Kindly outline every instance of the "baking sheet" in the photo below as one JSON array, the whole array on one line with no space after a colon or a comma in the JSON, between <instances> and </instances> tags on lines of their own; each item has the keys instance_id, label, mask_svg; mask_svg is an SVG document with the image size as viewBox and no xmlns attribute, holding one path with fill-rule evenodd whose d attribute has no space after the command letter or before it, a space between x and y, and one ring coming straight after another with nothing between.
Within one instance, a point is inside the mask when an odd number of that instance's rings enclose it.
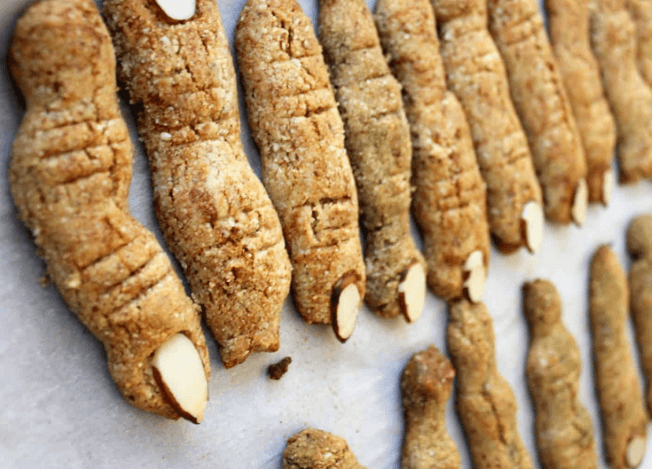
<instances>
[{"instance_id":1,"label":"baking sheet","mask_svg":"<svg viewBox=\"0 0 652 469\"><path fill-rule=\"evenodd\" d=\"M15 19L30 4L30 0L0 0L0 299L0 468L170 467L225 468L279 468L287 437L311 425L345 437L361 463L371 468L400 468L403 425L399 383L401 369L410 356L432 344L445 351L446 305L429 293L423 318L409 327L402 318L381 321L365 308L361 311L354 335L344 346L338 342L328 326L308 326L301 320L289 299L282 314L280 351L274 354L256 354L234 369L226 371L221 364L214 341L207 335L211 358L210 400L204 424L196 426L183 421L173 422L136 410L123 400L108 373L103 347L66 308L55 288L39 285L45 268L27 231L19 221L9 193L8 170L11 144L24 110L6 71L6 55ZM518 417L521 436L539 468L535 447L532 409L524 374L528 340L526 323L522 313L520 287L524 281L539 277L551 279L558 287L564 306L564 322L578 341L584 362L580 396L593 419L603 469L604 463L597 404L592 380L587 292L589 262L593 252L600 243L610 243L625 265L629 264L623 243L626 226L634 215L652 210L652 185L646 182L630 187L616 187L609 209L591 206L584 229L546 225L542 248L534 257L523 251L506 257L493 250L485 300L495 322L498 367L515 390L519 406ZM130 199L132 213L162 239L153 214L149 173L142 147L137 148ZM232 47L234 26L246 0L217 0ZM447 425L462 453L463 467L472 467L458 417L449 401ZM288 355L294 359L287 374L278 382L267 379L266 367ZM255 170L260 173L259 157L250 136L241 102L245 148ZM299 0L303 8L315 23L317 1ZM652 467L651 443L642 467ZM135 127L127 106L124 111L136 140Z\"/></svg>"}]
</instances>

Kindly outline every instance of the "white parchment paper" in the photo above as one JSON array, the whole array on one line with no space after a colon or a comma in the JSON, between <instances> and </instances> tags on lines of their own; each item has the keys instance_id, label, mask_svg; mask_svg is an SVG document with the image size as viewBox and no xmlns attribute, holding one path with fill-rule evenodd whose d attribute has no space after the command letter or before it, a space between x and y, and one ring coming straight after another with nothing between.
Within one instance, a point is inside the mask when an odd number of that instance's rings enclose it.
<instances>
[{"instance_id":1,"label":"white parchment paper","mask_svg":"<svg viewBox=\"0 0 652 469\"><path fill-rule=\"evenodd\" d=\"M31 1L27 0L0 0L0 468L189 468L279 468L287 437L311 425L344 436L363 465L380 469L400 467L403 426L399 381L402 368L411 355L433 343L445 352L446 309L444 303L428 293L426 309L418 323L408 327L403 319L379 320L365 308L361 313L353 336L346 345L340 345L327 326L306 326L288 299L283 312L281 328L282 347L278 353L253 355L245 363L227 372L221 365L213 339L207 334L213 372L209 385L210 399L205 421L197 427L184 421L173 422L136 410L123 400L109 376L103 348L66 307L53 285L44 289L38 282L45 268L28 233L17 219L9 190L8 172L11 144L24 110L6 70L6 54L15 20ZM485 301L495 320L498 366L517 394L520 432L538 467L533 430L534 418L524 376L528 339L526 323L522 313L520 287L525 280L548 277L558 286L564 305L564 321L579 343L584 361L580 396L593 418L601 459L601 467L605 467L596 399L592 377L587 301L589 261L593 252L600 243L611 243L623 263L630 265L624 247L624 232L633 215L652 210L652 187L648 182L633 186L616 188L609 209L591 206L585 228L546 226L542 250L534 257L522 251L506 257L493 250ZM150 181L146 157L138 146L130 199L133 214L161 237L152 210ZM236 20L246 0L217 0L231 44ZM467 446L451 401L447 416L447 424L461 451L465 468L471 467ZM267 379L266 366L290 355L293 360L288 373L278 382ZM252 165L259 172L259 156L252 142L242 105L243 137ZM314 23L317 16L317 0L299 0ZM641 466L652 468L652 449ZM124 106L125 114L137 138L129 108Z\"/></svg>"}]
</instances>

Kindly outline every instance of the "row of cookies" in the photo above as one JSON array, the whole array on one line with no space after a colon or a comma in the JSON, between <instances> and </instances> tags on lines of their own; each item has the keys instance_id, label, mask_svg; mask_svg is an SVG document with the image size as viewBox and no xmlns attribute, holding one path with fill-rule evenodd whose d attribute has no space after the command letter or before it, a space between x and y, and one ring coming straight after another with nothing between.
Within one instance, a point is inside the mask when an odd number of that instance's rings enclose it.
<instances>
[{"instance_id":1,"label":"row of cookies","mask_svg":"<svg viewBox=\"0 0 652 469\"><path fill-rule=\"evenodd\" d=\"M485 306L463 300L450 303L447 339L453 365L433 346L412 356L404 367L401 382L405 420L402 461L403 469L460 468L461 461L458 449L446 429L446 407L456 376L456 408L466 435L474 467L480 469L503 467L533 468L533 461L520 438L516 417L517 405L514 393L496 367L493 321ZM605 456L610 468L617 469L634 468L640 466L646 451L648 414L645 407L630 346L625 331L630 303L645 377L648 383L648 409L650 405L650 308L652 264L652 217L645 216L635 219L628 231L628 247L635 260L628 281L614 253L606 246L601 246L594 254L590 270L590 314L595 382L600 409ZM579 399L579 385L582 362L577 342L563 324L561 299L554 285L545 279L523 284L523 308L530 330L530 342L526 367L526 378L536 416L535 431L539 459L544 469L575 468L598 469L598 456L591 417ZM362 468L343 439L315 429L307 429L290 438L284 453L284 467Z\"/></svg>"}]
</instances>

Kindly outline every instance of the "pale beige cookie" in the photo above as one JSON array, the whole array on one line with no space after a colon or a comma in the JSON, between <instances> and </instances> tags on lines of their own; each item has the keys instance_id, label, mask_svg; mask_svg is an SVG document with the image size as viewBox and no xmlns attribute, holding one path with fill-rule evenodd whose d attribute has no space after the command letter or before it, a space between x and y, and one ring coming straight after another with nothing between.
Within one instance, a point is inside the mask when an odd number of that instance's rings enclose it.
<instances>
[{"instance_id":1,"label":"pale beige cookie","mask_svg":"<svg viewBox=\"0 0 652 469\"><path fill-rule=\"evenodd\" d=\"M410 323L420 316L425 301L426 265L410 234L410 184L412 151L408 123L403 109L400 86L389 70L381 49L372 16L364 0L320 0L319 37L344 126L346 148L352 167L358 192L361 218L366 234L365 260L367 277L365 301L373 312L383 317L394 317L402 313ZM404 301L399 301L403 290Z\"/></svg>"},{"instance_id":2,"label":"pale beige cookie","mask_svg":"<svg viewBox=\"0 0 652 469\"><path fill-rule=\"evenodd\" d=\"M539 248L542 236L543 226L541 189L537 180L527 140L511 100L504 64L487 28L486 0L432 0L437 20L443 60L449 88L459 99L468 120L479 166L487 187L488 217L490 229L499 249L504 252L511 252L525 245L532 253Z\"/></svg>"},{"instance_id":3,"label":"pale beige cookie","mask_svg":"<svg viewBox=\"0 0 652 469\"><path fill-rule=\"evenodd\" d=\"M381 42L393 73L402 85L404 103L412 135L413 160L412 167L412 182L415 188L412 206L416 221L424 238L425 256L428 263L428 284L434 293L446 299L458 298L464 294L473 301L480 301L483 295L490 253L490 243L486 204L486 187L479 170L468 125L463 111L454 94L446 90L446 79L442 60L440 55L434 15L429 0L379 0L376 6L376 19Z\"/></svg>"},{"instance_id":4,"label":"pale beige cookie","mask_svg":"<svg viewBox=\"0 0 652 469\"><path fill-rule=\"evenodd\" d=\"M247 161L240 139L240 126L236 82L232 59L216 3L212 0L197 0L195 14L182 24L172 19L154 2L147 0L105 0L104 12L115 40L122 81L126 83L132 101L142 106L138 124L150 160L156 212L168 245L183 267L194 297L203 307L207 324L218 343L222 360L227 369L241 363L253 352L273 352L279 349L279 328L281 308L290 288L291 267L285 248L280 222L268 195Z\"/></svg>"},{"instance_id":5,"label":"pale beige cookie","mask_svg":"<svg viewBox=\"0 0 652 469\"><path fill-rule=\"evenodd\" d=\"M600 68L604 89L616 122L618 138L617 150L620 169L620 183L633 183L643 178L652 179L652 89L646 84L637 67L636 60L636 29L631 17L625 6L625 0L589 0L591 44Z\"/></svg>"},{"instance_id":6,"label":"pale beige cookie","mask_svg":"<svg viewBox=\"0 0 652 469\"><path fill-rule=\"evenodd\" d=\"M524 312L530 327L530 341L526 369L526 373L529 391L532 398L536 414L536 440L540 459L544 469L597 469L598 463L592 420L586 409L579 400L579 383L582 365L580 350L574 338L564 326L561 316L561 300L554 285L550 281L536 280L523 285L523 302Z\"/></svg>"},{"instance_id":7,"label":"pale beige cookie","mask_svg":"<svg viewBox=\"0 0 652 469\"><path fill-rule=\"evenodd\" d=\"M625 4L632 17L636 27L636 55L638 68L643 78L649 86L652 86L652 1L648 0L625 0Z\"/></svg>"},{"instance_id":8,"label":"pale beige cookie","mask_svg":"<svg viewBox=\"0 0 652 469\"><path fill-rule=\"evenodd\" d=\"M451 394L455 372L450 362L433 346L412 356L403 370L401 385L406 423L405 437L403 443L402 469L459 469L461 465L460 455L455 442L451 437L446 427L446 406Z\"/></svg>"},{"instance_id":9,"label":"pale beige cookie","mask_svg":"<svg viewBox=\"0 0 652 469\"><path fill-rule=\"evenodd\" d=\"M629 252L633 259L630 269L628 281L630 292L630 308L635 327L635 331L640 358L647 386L647 405L648 413L652 414L652 340L649 340L652 336L652 215L643 215L635 218L631 223L627 231L627 245Z\"/></svg>"},{"instance_id":10,"label":"pale beige cookie","mask_svg":"<svg viewBox=\"0 0 652 469\"><path fill-rule=\"evenodd\" d=\"M133 151L127 128L119 109L116 91L114 52L109 35L92 0L43 0L30 7L16 25L9 58L10 69L26 100L27 110L14 143L10 170L11 190L21 218L33 233L40 254L47 263L48 275L82 323L104 344L108 357L109 371L126 400L140 409L175 419L182 416L196 422L201 421L207 401L207 380L210 373L208 356L200 323L199 308L186 296L183 286L155 237L128 213L128 199Z\"/></svg>"},{"instance_id":11,"label":"pale beige cookie","mask_svg":"<svg viewBox=\"0 0 652 469\"><path fill-rule=\"evenodd\" d=\"M586 182L586 163L582 143L566 93L536 0L488 0L489 29L503 59L507 73L512 100L528 138L534 165L542 189L546 216L552 221L566 224L572 221L580 226L585 222L588 200L588 190Z\"/></svg>"},{"instance_id":12,"label":"pale beige cookie","mask_svg":"<svg viewBox=\"0 0 652 469\"><path fill-rule=\"evenodd\" d=\"M646 447L647 416L630 345L626 333L626 324L628 315L629 295L626 276L615 254L608 247L603 245L594 254L590 268L590 317L592 333L595 380L602 419L602 430L606 459L612 469L621 469L638 467L643 458Z\"/></svg>"},{"instance_id":13,"label":"pale beige cookie","mask_svg":"<svg viewBox=\"0 0 652 469\"><path fill-rule=\"evenodd\" d=\"M516 415L517 405L515 396L510 386L497 369L495 354L495 340L492 319L483 303L474 304L464 300L450 304L448 331L447 336L449 352L457 375L457 385L456 408L462 423L470 449L473 465L477 469L492 469L499 468L532 469L532 461L519 435Z\"/></svg>"},{"instance_id":14,"label":"pale beige cookie","mask_svg":"<svg viewBox=\"0 0 652 469\"><path fill-rule=\"evenodd\" d=\"M344 439L321 430L309 428L296 434L289 439L283 454L283 469L367 469L360 465Z\"/></svg>"},{"instance_id":15,"label":"pale beige cookie","mask_svg":"<svg viewBox=\"0 0 652 469\"><path fill-rule=\"evenodd\" d=\"M344 146L344 129L337 107L320 47L310 22L295 0L249 0L241 13L236 30L236 46L252 135L261 153L263 180L280 217L293 266L293 295L297 309L308 323L332 323L338 338L343 341L351 335L365 289L365 268L359 236L358 215L358 201L353 173Z\"/></svg>"},{"instance_id":16,"label":"pale beige cookie","mask_svg":"<svg viewBox=\"0 0 652 469\"><path fill-rule=\"evenodd\" d=\"M568 97L583 144L587 165L587 180L590 202L599 202L608 205L615 182L615 177L611 168L616 140L615 122L604 93L598 64L592 52L589 36L589 15L588 8L589 0L545 0L551 42Z\"/></svg>"}]
</instances>

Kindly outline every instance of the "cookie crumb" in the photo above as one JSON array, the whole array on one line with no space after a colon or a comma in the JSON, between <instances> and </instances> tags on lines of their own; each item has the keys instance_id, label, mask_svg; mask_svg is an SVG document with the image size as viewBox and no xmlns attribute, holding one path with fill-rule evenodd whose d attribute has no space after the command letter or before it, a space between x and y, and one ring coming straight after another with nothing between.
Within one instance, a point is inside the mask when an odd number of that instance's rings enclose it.
<instances>
[{"instance_id":1,"label":"cookie crumb","mask_svg":"<svg viewBox=\"0 0 652 469\"><path fill-rule=\"evenodd\" d=\"M270 379L275 380L280 380L285 374L288 370L289 366L292 361L291 357L286 357L279 362L268 367L268 372Z\"/></svg>"}]
</instances>

